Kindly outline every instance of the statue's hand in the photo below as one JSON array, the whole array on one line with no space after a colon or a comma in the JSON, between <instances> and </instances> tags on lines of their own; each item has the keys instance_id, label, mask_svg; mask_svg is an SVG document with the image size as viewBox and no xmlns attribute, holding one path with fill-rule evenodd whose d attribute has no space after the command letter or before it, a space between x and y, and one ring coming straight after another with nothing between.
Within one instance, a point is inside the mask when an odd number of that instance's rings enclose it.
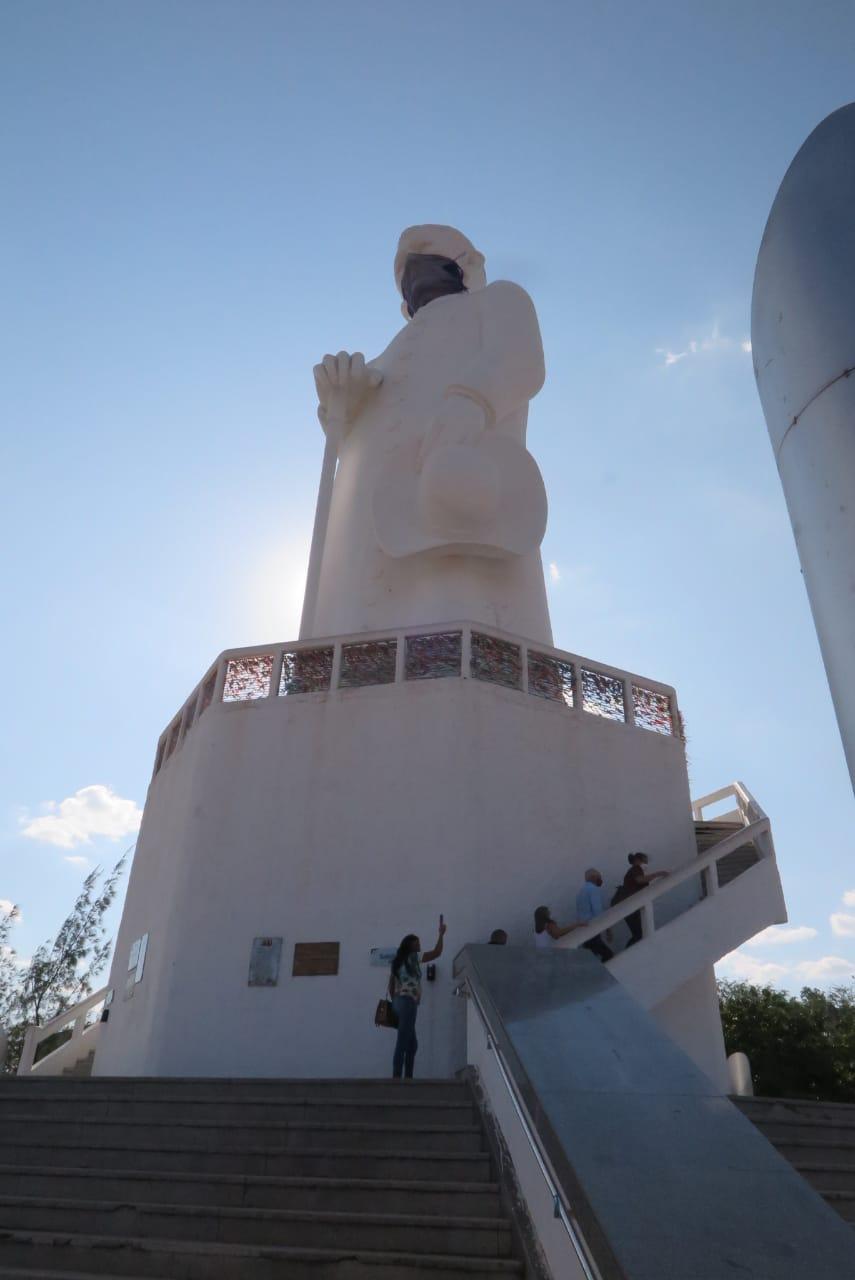
<instances>
[{"instance_id":1,"label":"statue's hand","mask_svg":"<svg viewBox=\"0 0 855 1280\"><path fill-rule=\"evenodd\" d=\"M486 426L486 416L482 407L475 401L467 397L455 394L448 397L423 438L417 461L417 470L420 472L428 456L437 449L451 445L470 445L474 444Z\"/></svg>"},{"instance_id":2,"label":"statue's hand","mask_svg":"<svg viewBox=\"0 0 855 1280\"><path fill-rule=\"evenodd\" d=\"M368 397L382 383L382 376L379 371L368 367L362 353L349 354L341 352L336 356L325 354L322 362L314 367L314 376L319 401L318 418L326 432L332 427L344 435L361 411Z\"/></svg>"}]
</instances>

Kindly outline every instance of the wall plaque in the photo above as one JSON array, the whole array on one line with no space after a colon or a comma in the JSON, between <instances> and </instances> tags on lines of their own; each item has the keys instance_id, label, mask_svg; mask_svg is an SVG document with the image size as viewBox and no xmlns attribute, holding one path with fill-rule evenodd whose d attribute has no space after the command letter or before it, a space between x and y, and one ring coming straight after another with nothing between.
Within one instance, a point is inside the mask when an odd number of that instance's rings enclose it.
<instances>
[{"instance_id":1,"label":"wall plaque","mask_svg":"<svg viewBox=\"0 0 855 1280\"><path fill-rule=\"evenodd\" d=\"M369 955L370 965L375 966L388 968L397 953L397 946L391 946L387 947L376 947L371 949Z\"/></svg>"},{"instance_id":2,"label":"wall plaque","mask_svg":"<svg viewBox=\"0 0 855 1280\"><path fill-rule=\"evenodd\" d=\"M283 937L261 936L253 939L249 967L248 986L270 987L278 984Z\"/></svg>"},{"instance_id":3,"label":"wall plaque","mask_svg":"<svg viewBox=\"0 0 855 1280\"><path fill-rule=\"evenodd\" d=\"M319 942L315 943L295 943L292 976L330 976L338 974L340 942Z\"/></svg>"}]
</instances>

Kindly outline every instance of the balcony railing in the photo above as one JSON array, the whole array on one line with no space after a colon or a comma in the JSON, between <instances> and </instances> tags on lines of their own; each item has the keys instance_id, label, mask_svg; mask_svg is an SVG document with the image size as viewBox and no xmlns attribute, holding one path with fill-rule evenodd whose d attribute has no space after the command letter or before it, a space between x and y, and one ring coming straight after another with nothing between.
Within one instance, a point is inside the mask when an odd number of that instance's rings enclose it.
<instances>
[{"instance_id":1,"label":"balcony railing","mask_svg":"<svg viewBox=\"0 0 855 1280\"><path fill-rule=\"evenodd\" d=\"M473 679L544 700L571 714L589 716L662 735L683 737L675 691L669 686L563 651L467 621L374 634L367 633L226 651L212 667L159 738L154 770L157 776L211 706L223 709L257 706L293 697L307 698L373 687L448 679Z\"/></svg>"}]
</instances>

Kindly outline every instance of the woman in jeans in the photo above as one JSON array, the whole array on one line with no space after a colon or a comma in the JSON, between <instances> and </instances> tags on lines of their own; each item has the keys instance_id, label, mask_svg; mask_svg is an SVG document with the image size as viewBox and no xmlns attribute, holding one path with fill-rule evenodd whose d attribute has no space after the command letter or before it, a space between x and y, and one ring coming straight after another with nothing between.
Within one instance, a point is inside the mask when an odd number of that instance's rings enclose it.
<instances>
[{"instance_id":1,"label":"woman in jeans","mask_svg":"<svg viewBox=\"0 0 855 1280\"><path fill-rule=\"evenodd\" d=\"M441 956L446 928L441 914L437 941L434 949L420 955L421 944L417 935L409 934L404 937L392 962L389 984L389 993L398 1021L397 1039L393 1059L393 1078L412 1078L415 1056L418 1046L415 1029L416 1020L421 994L421 964L430 962Z\"/></svg>"}]
</instances>

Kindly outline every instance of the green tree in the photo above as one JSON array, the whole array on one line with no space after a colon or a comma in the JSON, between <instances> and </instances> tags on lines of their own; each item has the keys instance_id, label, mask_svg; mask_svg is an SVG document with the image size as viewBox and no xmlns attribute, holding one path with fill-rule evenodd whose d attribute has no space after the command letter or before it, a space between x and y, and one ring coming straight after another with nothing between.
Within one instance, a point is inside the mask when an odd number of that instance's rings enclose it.
<instances>
[{"instance_id":1,"label":"green tree","mask_svg":"<svg viewBox=\"0 0 855 1280\"><path fill-rule=\"evenodd\" d=\"M768 986L758 987L747 982L719 982L719 998L727 1054L740 1050L748 1056L757 1095L855 1102L855 985L839 986L828 991L805 987L797 997Z\"/></svg>"},{"instance_id":2,"label":"green tree","mask_svg":"<svg viewBox=\"0 0 855 1280\"><path fill-rule=\"evenodd\" d=\"M107 937L103 923L104 915L114 900L127 857L127 852L101 883L102 871L98 867L87 876L72 908L53 940L39 945L27 965L18 967L13 956L6 967L0 959L0 1025L7 1026L9 1041L5 1065L7 1073L16 1070L27 1025L44 1025L92 993L95 979L104 971L113 944ZM4 941L4 922L0 919L0 949ZM5 925L7 937L11 926L11 915L7 914Z\"/></svg>"}]
</instances>

